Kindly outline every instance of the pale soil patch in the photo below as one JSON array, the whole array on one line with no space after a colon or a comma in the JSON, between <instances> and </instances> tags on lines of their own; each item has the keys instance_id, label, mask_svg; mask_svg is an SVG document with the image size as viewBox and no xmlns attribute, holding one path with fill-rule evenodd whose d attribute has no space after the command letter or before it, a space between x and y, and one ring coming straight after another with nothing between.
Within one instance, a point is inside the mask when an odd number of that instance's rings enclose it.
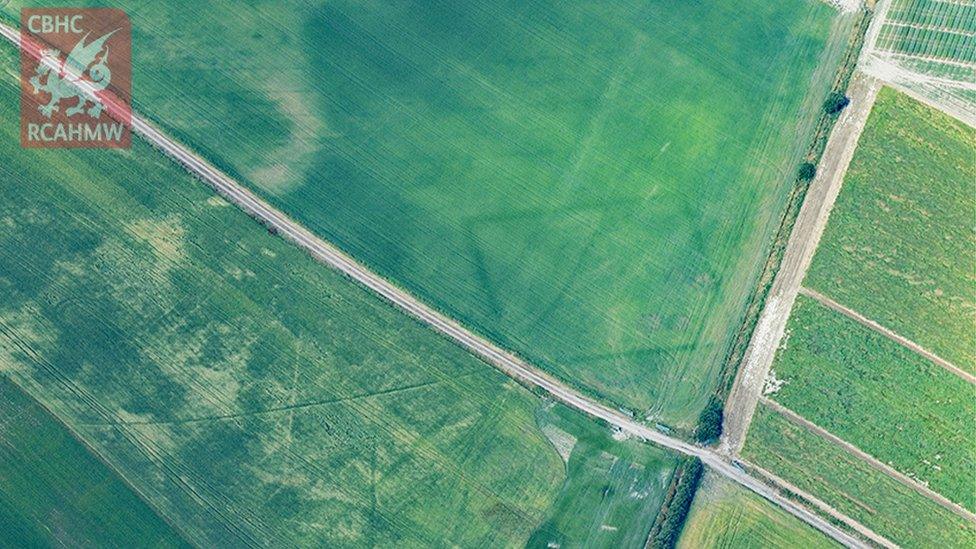
<instances>
[{"instance_id":1,"label":"pale soil patch","mask_svg":"<svg viewBox=\"0 0 976 549\"><path fill-rule=\"evenodd\" d=\"M564 463L568 463L569 459L577 441L577 438L566 432L551 424L547 424L542 426L541 430L554 447L556 451L562 459Z\"/></svg>"},{"instance_id":2,"label":"pale soil patch","mask_svg":"<svg viewBox=\"0 0 976 549\"><path fill-rule=\"evenodd\" d=\"M218 195L213 195L206 200L207 204L214 207L225 207L230 206L230 203L220 196Z\"/></svg>"},{"instance_id":3,"label":"pale soil patch","mask_svg":"<svg viewBox=\"0 0 976 549\"><path fill-rule=\"evenodd\" d=\"M6 311L0 312L0 373L11 373L25 370L24 358L26 354L28 358L42 352L46 348L54 344L56 340L56 329L31 305L27 305L16 311Z\"/></svg>"},{"instance_id":4,"label":"pale soil patch","mask_svg":"<svg viewBox=\"0 0 976 549\"><path fill-rule=\"evenodd\" d=\"M162 220L144 219L126 224L126 230L137 239L150 245L157 257L173 265L181 263L186 259L184 238L185 230L177 218L171 217Z\"/></svg>"}]
</instances>

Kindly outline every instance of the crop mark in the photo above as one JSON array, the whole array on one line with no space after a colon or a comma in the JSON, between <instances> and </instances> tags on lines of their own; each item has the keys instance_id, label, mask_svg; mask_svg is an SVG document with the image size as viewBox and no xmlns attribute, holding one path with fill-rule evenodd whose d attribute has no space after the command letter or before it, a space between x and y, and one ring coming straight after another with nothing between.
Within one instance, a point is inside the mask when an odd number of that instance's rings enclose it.
<instances>
[{"instance_id":1,"label":"crop mark","mask_svg":"<svg viewBox=\"0 0 976 549\"><path fill-rule=\"evenodd\" d=\"M363 393L349 396L311 401L260 410L230 414L219 414L190 418L165 420L129 421L111 422L79 423L79 426L91 427L114 426L178 425L208 422L233 420L248 417L290 412L340 403L367 399L379 396L386 396L397 393L422 389L442 384L445 380L438 380L417 384L413 384L379 391ZM471 375L470 373L459 376L455 379Z\"/></svg>"}]
</instances>

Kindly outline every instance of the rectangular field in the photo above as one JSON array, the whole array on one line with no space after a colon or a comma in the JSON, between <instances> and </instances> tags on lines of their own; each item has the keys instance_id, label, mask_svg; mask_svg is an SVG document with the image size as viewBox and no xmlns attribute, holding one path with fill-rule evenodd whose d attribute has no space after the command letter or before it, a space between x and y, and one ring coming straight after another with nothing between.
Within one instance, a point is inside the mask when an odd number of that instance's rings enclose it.
<instances>
[{"instance_id":1,"label":"rectangular field","mask_svg":"<svg viewBox=\"0 0 976 549\"><path fill-rule=\"evenodd\" d=\"M876 45L878 49L930 60L976 65L976 4L962 0L892 0Z\"/></svg>"},{"instance_id":2,"label":"rectangular field","mask_svg":"<svg viewBox=\"0 0 976 549\"><path fill-rule=\"evenodd\" d=\"M792 423L761 403L756 412L743 453L744 457L825 501L832 506L901 546L915 548L971 548L976 541L976 526L911 489L872 468L857 457Z\"/></svg>"},{"instance_id":3,"label":"rectangular field","mask_svg":"<svg viewBox=\"0 0 976 549\"><path fill-rule=\"evenodd\" d=\"M973 444L976 439L976 394L972 385L916 353L805 296L799 296L788 321L786 338L778 352L773 367L775 377L786 383L771 398L819 426L905 474L926 484L949 499L971 510L976 506L973 488L976 483L976 457Z\"/></svg>"},{"instance_id":4,"label":"rectangular field","mask_svg":"<svg viewBox=\"0 0 976 549\"><path fill-rule=\"evenodd\" d=\"M137 539L141 547L187 547L181 537L109 469L97 459L52 416L4 376L0 374L0 545L7 547L35 547L130 546ZM0 353L6 340L0 335ZM0 354L0 370L4 366Z\"/></svg>"},{"instance_id":5,"label":"rectangular field","mask_svg":"<svg viewBox=\"0 0 976 549\"><path fill-rule=\"evenodd\" d=\"M847 41L851 21L817 0L743 1L627 0L599 5L582 2L413 1L378 3L359 0L256 2L246 10L229 0L119 3L133 17L137 107L302 223L453 317L589 392L674 425L690 426L712 391L730 341L738 326L819 108Z\"/></svg>"},{"instance_id":6,"label":"rectangular field","mask_svg":"<svg viewBox=\"0 0 976 549\"><path fill-rule=\"evenodd\" d=\"M762 498L708 471L699 488L677 545L677 549L715 549L726 548L747 549L827 549L840 547L837 543Z\"/></svg>"},{"instance_id":7,"label":"rectangular field","mask_svg":"<svg viewBox=\"0 0 976 549\"><path fill-rule=\"evenodd\" d=\"M872 111L804 284L915 342L970 373L976 371L976 338L972 337L976 319L976 273L973 262L976 246L973 220L976 216L976 165L973 161L973 144L976 139L976 130L889 88L882 90Z\"/></svg>"},{"instance_id":8,"label":"rectangular field","mask_svg":"<svg viewBox=\"0 0 976 549\"><path fill-rule=\"evenodd\" d=\"M635 441L613 441L606 430L548 403L265 230L147 145L137 141L131 151L21 150L18 145L16 86L6 75L0 90L0 275L0 371L54 411L196 546L519 546L531 539L559 539L572 546L588 539L607 546L639 546L649 530L676 461L672 455ZM32 497L32 485L2 483L12 501ZM22 516L17 528L40 529L48 517ZM97 519L102 507L93 505L90 518Z\"/></svg>"}]
</instances>

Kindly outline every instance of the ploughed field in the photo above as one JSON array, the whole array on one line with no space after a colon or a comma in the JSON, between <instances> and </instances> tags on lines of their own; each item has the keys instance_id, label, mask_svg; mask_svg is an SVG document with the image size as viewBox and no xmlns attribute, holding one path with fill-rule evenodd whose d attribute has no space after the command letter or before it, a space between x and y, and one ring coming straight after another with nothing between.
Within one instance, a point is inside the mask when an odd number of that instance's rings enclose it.
<instances>
[{"instance_id":1,"label":"ploughed field","mask_svg":"<svg viewBox=\"0 0 976 549\"><path fill-rule=\"evenodd\" d=\"M972 223L976 216L976 166L973 162L974 129L887 87L881 91L869 117L806 279L803 285L942 358L964 372L960 373L807 295L798 296L767 383L766 397L801 417L966 510L976 510L973 487L976 482L976 459L972 442L976 437L976 391L964 371L974 371L973 325L976 321L974 258L976 241ZM898 544L913 547L970 547L976 539L975 525L950 506L903 483L795 419L767 404L761 404L750 430L743 457L793 483Z\"/></svg>"},{"instance_id":2,"label":"ploughed field","mask_svg":"<svg viewBox=\"0 0 976 549\"><path fill-rule=\"evenodd\" d=\"M798 547L809 549L825 549L841 547L831 539L755 494L711 472L706 472L697 492L677 545L677 549L715 549L724 548L751 549L792 549Z\"/></svg>"},{"instance_id":3,"label":"ploughed field","mask_svg":"<svg viewBox=\"0 0 976 549\"><path fill-rule=\"evenodd\" d=\"M125 2L133 21L137 108L305 225L452 317L588 392L675 426L690 426L712 391L730 342L736 333L818 111L846 43L852 17L814 0L744 1L629 0L599 5L580 2L459 2L265 1L244 8L228 1Z\"/></svg>"},{"instance_id":4,"label":"ploughed field","mask_svg":"<svg viewBox=\"0 0 976 549\"><path fill-rule=\"evenodd\" d=\"M285 545L292 546L510 546L529 542L639 547L647 537L676 463L675 457L648 445L611 439L608 429L543 400L264 229L140 140L128 151L20 150L18 142L16 83L8 76L0 85L0 305L0 400L27 411L0 419L0 449L13 460L0 465L0 525L20 543L81 544L125 545L184 540L199 546ZM68 428L105 461L103 466L64 430ZM25 395L48 407L54 415L42 415ZM64 477L81 466L85 469L70 483ZM2 61L15 66L9 46Z\"/></svg>"}]
</instances>

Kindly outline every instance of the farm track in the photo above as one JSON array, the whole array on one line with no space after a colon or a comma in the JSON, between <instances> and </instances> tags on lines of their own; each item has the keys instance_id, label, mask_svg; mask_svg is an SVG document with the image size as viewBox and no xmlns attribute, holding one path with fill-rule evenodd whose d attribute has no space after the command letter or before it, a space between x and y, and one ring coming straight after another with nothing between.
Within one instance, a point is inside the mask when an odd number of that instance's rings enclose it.
<instances>
[{"instance_id":1,"label":"farm track","mask_svg":"<svg viewBox=\"0 0 976 549\"><path fill-rule=\"evenodd\" d=\"M489 341L473 333L373 272L329 243L318 237L273 207L189 149L163 133L133 111L129 123L132 131L183 166L188 171L278 235L292 242L320 262L339 271L484 360L508 376L526 385L539 388L566 405L605 422L641 439L698 459L715 471L777 505L806 523L848 547L869 547L862 541L849 534L806 507L781 494L786 485L774 487L734 465L727 455L674 438L637 422L625 414L602 405ZM122 120L122 103L110 93L103 93L98 98L90 85L80 84L80 88L91 98L102 103L111 115ZM829 514L844 522L871 539L881 538L865 527L834 509L830 509ZM0 22L0 35L19 48L21 44L20 31ZM24 47L29 54L40 59L39 47L29 42Z\"/></svg>"},{"instance_id":2,"label":"farm track","mask_svg":"<svg viewBox=\"0 0 976 549\"><path fill-rule=\"evenodd\" d=\"M799 293L811 298L828 308L851 319L894 342L922 356L951 373L976 386L976 377L921 346L874 321L814 290L800 286Z\"/></svg>"},{"instance_id":3,"label":"farm track","mask_svg":"<svg viewBox=\"0 0 976 549\"><path fill-rule=\"evenodd\" d=\"M799 213L765 307L762 311L726 404L726 415L719 452L729 456L738 455L744 445L747 433L760 398L766 379L802 281L826 226L830 211L839 193L846 172L880 87L879 82L863 74L856 73L848 90L850 105L842 114L831 133L818 170Z\"/></svg>"},{"instance_id":4,"label":"farm track","mask_svg":"<svg viewBox=\"0 0 976 549\"><path fill-rule=\"evenodd\" d=\"M796 425L840 447L877 470L968 521L976 523L976 515L945 497L879 460L850 443L833 434L786 407L766 397L762 397L761 402Z\"/></svg>"},{"instance_id":5,"label":"farm track","mask_svg":"<svg viewBox=\"0 0 976 549\"><path fill-rule=\"evenodd\" d=\"M899 546L869 529L860 523L838 512L831 506L822 500L769 471L752 463L742 460L743 464L763 478L772 483L782 487L809 502L827 515L844 524L878 546L893 549Z\"/></svg>"}]
</instances>

